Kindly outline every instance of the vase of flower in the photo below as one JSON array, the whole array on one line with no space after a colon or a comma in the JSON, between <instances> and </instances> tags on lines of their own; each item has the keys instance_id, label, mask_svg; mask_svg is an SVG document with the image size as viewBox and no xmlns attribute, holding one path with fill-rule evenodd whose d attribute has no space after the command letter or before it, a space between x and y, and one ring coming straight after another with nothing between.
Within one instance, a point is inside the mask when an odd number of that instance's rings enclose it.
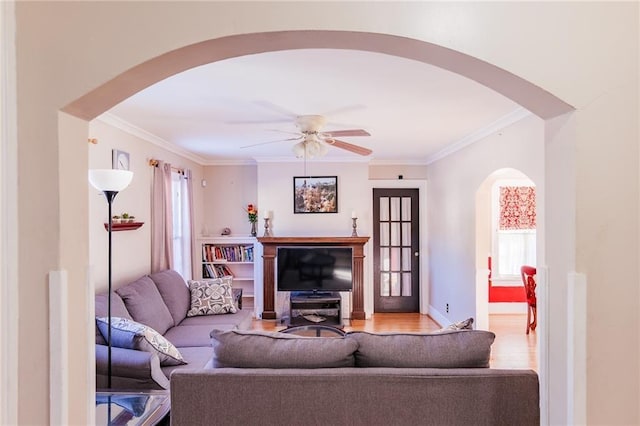
<instances>
[{"instance_id":1,"label":"vase of flower","mask_svg":"<svg viewBox=\"0 0 640 426\"><path fill-rule=\"evenodd\" d=\"M256 207L252 204L248 204L247 208L245 210L247 213L249 222L251 223L251 236L254 236L253 237L257 236L257 229L256 225L258 218L258 211Z\"/></svg>"}]
</instances>

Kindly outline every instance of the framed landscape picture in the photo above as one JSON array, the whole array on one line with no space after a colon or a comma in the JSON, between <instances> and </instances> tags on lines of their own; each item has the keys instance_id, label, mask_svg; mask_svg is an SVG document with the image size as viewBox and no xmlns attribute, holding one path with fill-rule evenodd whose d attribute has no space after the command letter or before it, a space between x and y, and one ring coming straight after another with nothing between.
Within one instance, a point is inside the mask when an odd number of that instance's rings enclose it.
<instances>
[{"instance_id":1,"label":"framed landscape picture","mask_svg":"<svg viewBox=\"0 0 640 426\"><path fill-rule=\"evenodd\" d=\"M338 193L337 176L307 176L305 177L293 177L294 189L294 213L338 213Z\"/></svg>"}]
</instances>

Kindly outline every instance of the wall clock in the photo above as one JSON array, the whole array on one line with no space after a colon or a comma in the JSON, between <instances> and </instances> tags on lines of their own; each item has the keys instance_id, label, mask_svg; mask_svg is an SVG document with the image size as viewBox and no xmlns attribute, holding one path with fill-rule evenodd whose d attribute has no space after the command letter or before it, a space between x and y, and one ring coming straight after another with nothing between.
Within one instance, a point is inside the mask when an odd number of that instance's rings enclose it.
<instances>
[{"instance_id":1,"label":"wall clock","mask_svg":"<svg viewBox=\"0 0 640 426\"><path fill-rule=\"evenodd\" d=\"M130 170L130 164L129 153L120 150L114 149L112 152L112 168L122 170Z\"/></svg>"}]
</instances>

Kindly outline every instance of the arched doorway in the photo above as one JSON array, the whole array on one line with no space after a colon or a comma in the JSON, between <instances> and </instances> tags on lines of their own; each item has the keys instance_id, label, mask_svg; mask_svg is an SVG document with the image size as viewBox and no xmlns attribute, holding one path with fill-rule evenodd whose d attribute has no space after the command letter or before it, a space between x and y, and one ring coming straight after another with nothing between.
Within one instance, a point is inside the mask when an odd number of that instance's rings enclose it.
<instances>
[{"instance_id":1,"label":"arched doorway","mask_svg":"<svg viewBox=\"0 0 640 426\"><path fill-rule=\"evenodd\" d=\"M573 110L569 105L542 89L504 70L470 56L423 41L383 34L365 33L355 33L347 31L285 31L282 32L246 34L209 40L183 47L156 57L134 67L65 106L61 111L85 120L91 120L134 93L169 76L200 65L232 57L269 51L304 48L343 48L384 53L429 63L473 79L512 99L543 118L549 118ZM64 144L67 140L62 130L58 144ZM95 360L87 358L87 364L91 365Z\"/></svg>"},{"instance_id":2,"label":"arched doorway","mask_svg":"<svg viewBox=\"0 0 640 426\"><path fill-rule=\"evenodd\" d=\"M521 333L516 332L519 339L516 343L521 345L523 350L528 346L538 347L537 334L525 337L526 303L518 268L524 264L536 265L536 258L544 258L544 244L536 244L537 228L537 219L545 220L538 215L520 229L501 229L500 219L502 204L499 199L504 191L524 189L532 189L533 200L527 199L523 203L535 203L535 198L539 193L544 194L544 188L540 188L522 171L511 168L505 168L494 171L486 178L476 192L476 310L478 328L491 330L490 314L494 315L494 322L499 322L500 314L511 314L522 318ZM528 363L518 368L527 368L532 364ZM537 366L537 355L533 363Z\"/></svg>"}]
</instances>

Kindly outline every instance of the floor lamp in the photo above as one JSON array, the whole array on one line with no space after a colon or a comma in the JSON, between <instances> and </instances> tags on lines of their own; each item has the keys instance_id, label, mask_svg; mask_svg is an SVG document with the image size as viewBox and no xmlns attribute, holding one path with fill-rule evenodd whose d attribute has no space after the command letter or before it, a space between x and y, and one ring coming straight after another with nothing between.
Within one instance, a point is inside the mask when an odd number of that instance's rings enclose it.
<instances>
[{"instance_id":1,"label":"floor lamp","mask_svg":"<svg viewBox=\"0 0 640 426\"><path fill-rule=\"evenodd\" d=\"M112 274L112 203L116 195L130 184L133 176L133 172L125 170L109 169L94 169L89 171L89 181L93 187L103 192L106 198L108 205L108 334L107 338L108 350L108 376L107 387L111 389L112 369L112 352L111 331L112 327L111 322L112 317L111 310Z\"/></svg>"}]
</instances>

